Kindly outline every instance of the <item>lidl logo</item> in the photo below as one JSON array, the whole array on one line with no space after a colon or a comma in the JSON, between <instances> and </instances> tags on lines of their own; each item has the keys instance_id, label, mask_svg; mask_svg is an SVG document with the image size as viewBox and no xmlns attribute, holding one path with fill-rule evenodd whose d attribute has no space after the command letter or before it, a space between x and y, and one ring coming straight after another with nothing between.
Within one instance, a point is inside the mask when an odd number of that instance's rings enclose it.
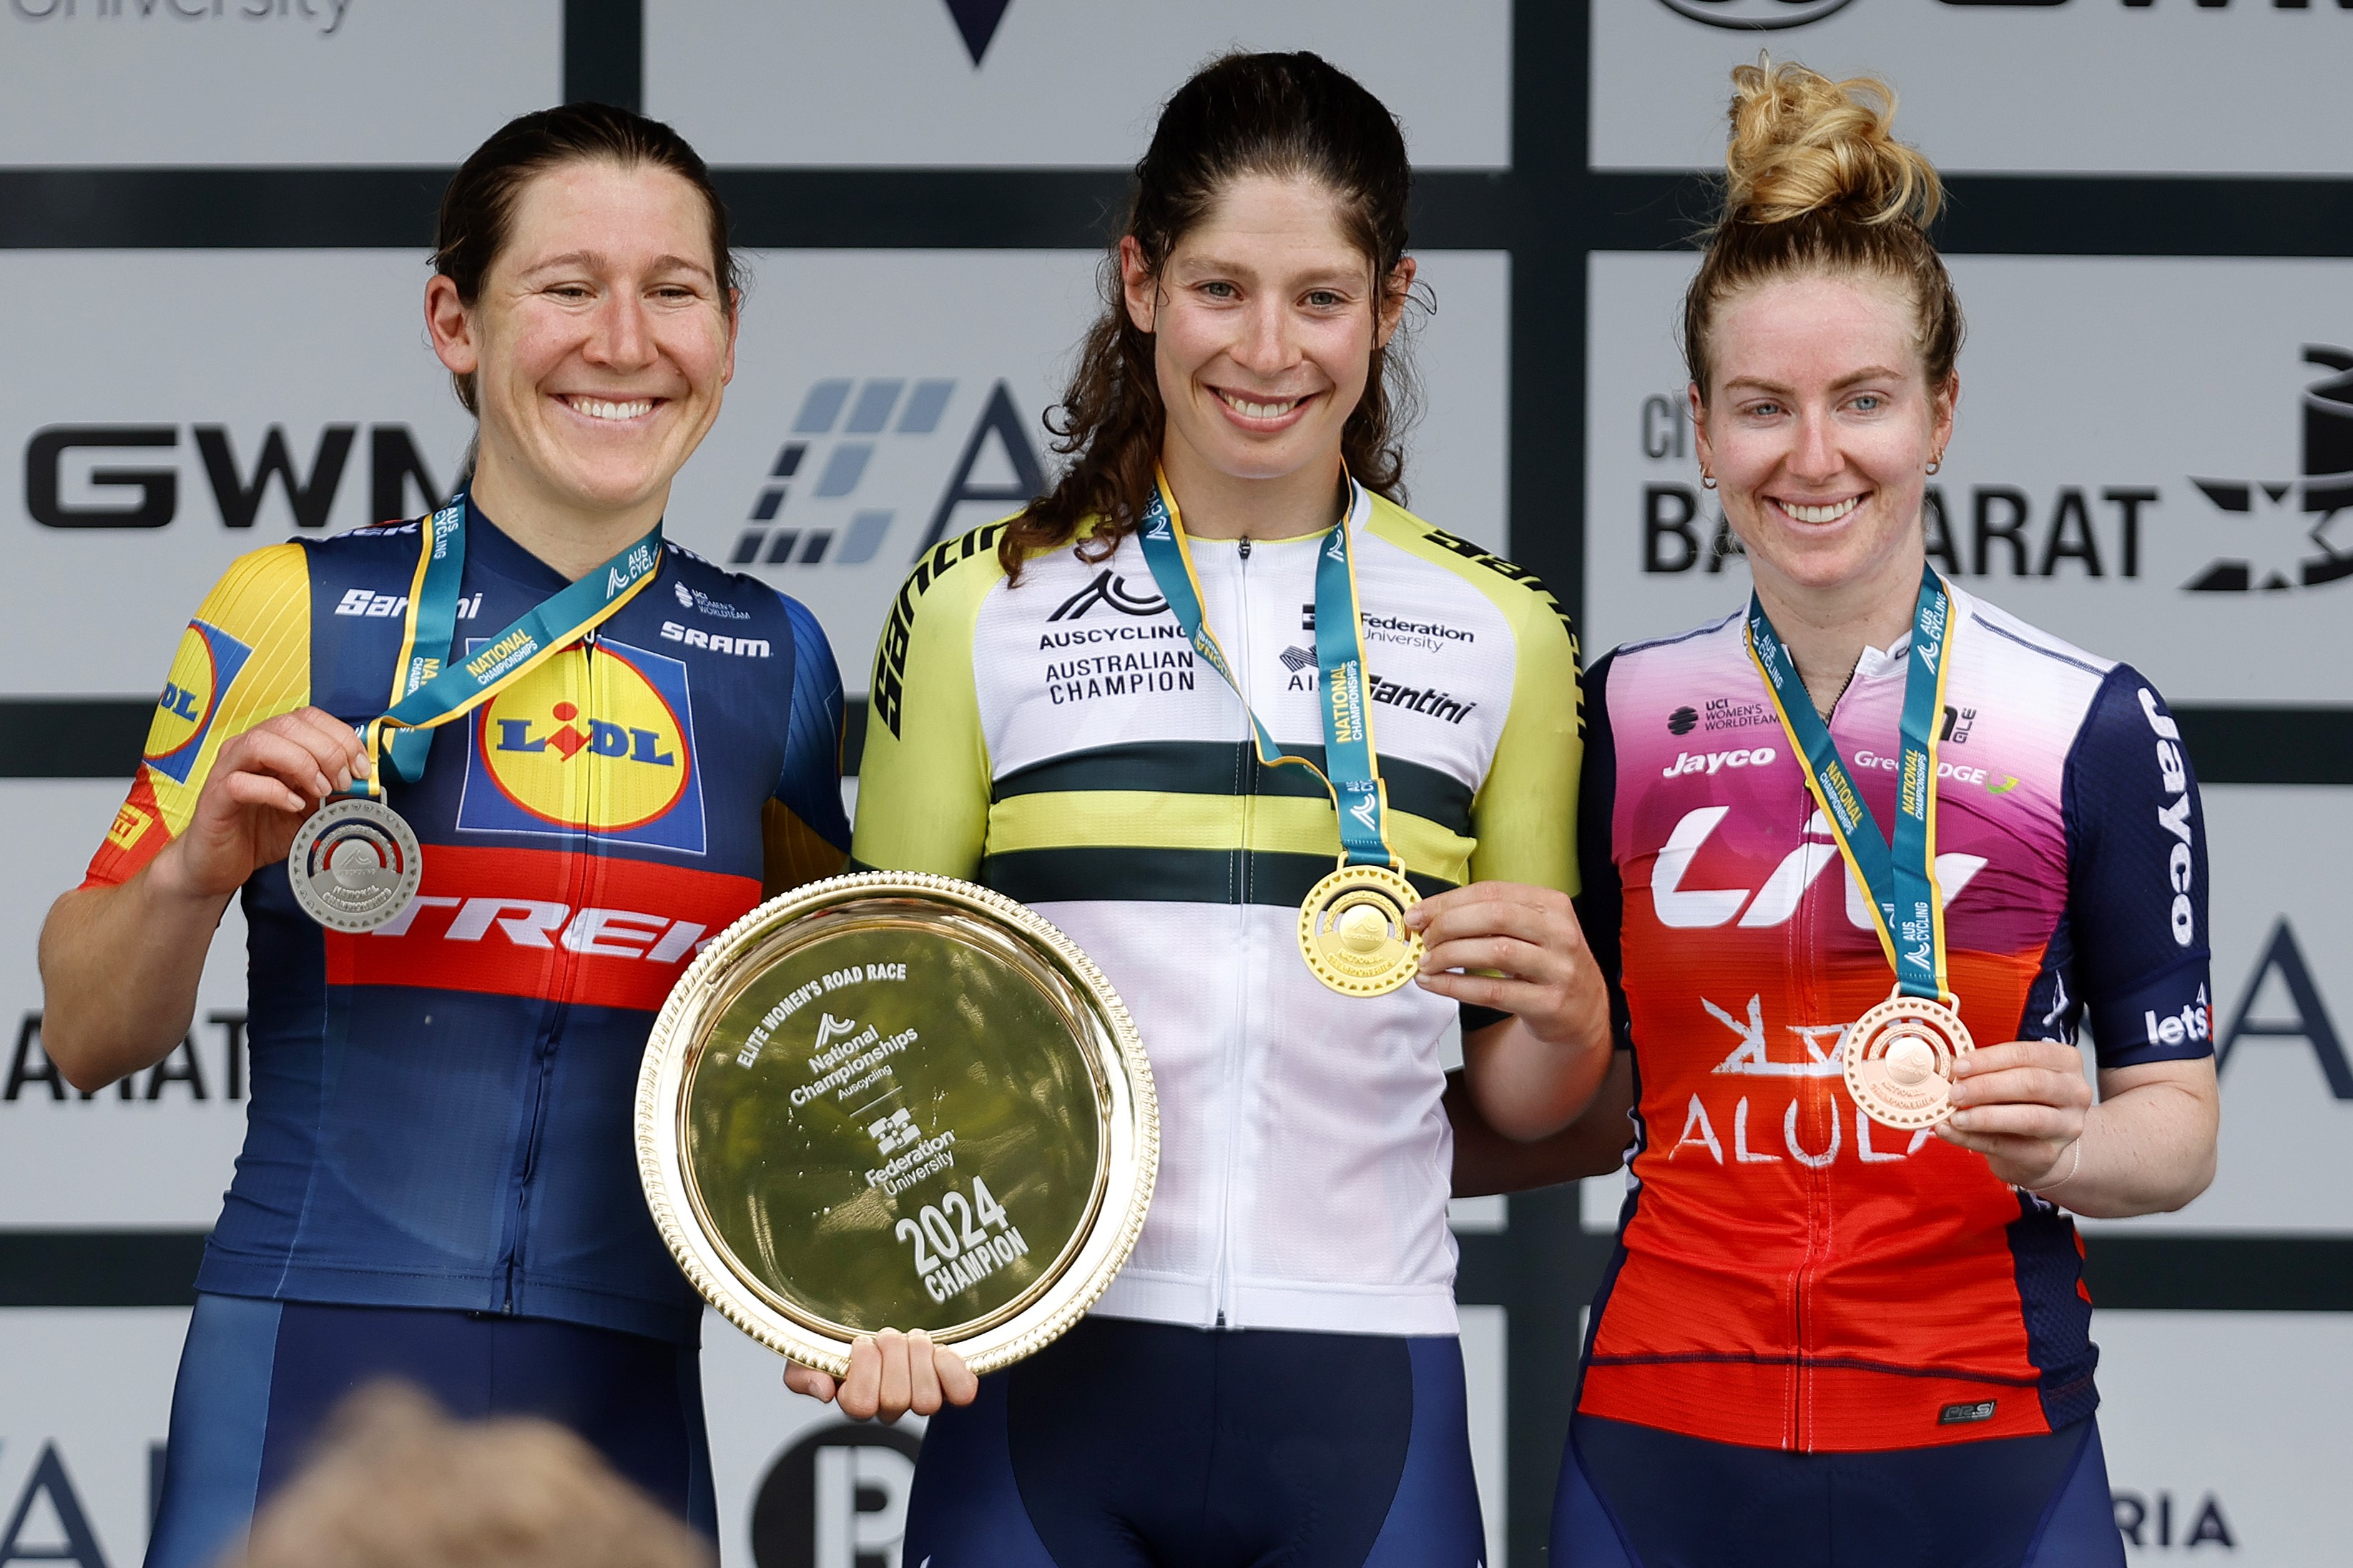
<instances>
[{"instance_id":1,"label":"lidl logo","mask_svg":"<svg viewBox=\"0 0 2353 1568\"><path fill-rule=\"evenodd\" d=\"M185 632L156 707L144 759L151 770L183 784L187 784L225 694L251 656L251 647L206 623L195 619Z\"/></svg>"},{"instance_id":2,"label":"lidl logo","mask_svg":"<svg viewBox=\"0 0 2353 1568\"><path fill-rule=\"evenodd\" d=\"M685 664L677 659L609 641L562 650L477 710L458 826L462 830L549 835L586 829L621 842L703 854L706 839Z\"/></svg>"}]
</instances>

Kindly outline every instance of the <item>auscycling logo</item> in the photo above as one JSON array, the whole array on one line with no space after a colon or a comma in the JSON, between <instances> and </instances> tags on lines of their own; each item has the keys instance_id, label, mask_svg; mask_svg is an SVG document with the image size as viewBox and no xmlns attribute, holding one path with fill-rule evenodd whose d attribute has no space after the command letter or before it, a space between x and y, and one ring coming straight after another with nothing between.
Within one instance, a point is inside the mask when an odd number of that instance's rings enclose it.
<instances>
[{"instance_id":1,"label":"auscycling logo","mask_svg":"<svg viewBox=\"0 0 2353 1568\"><path fill-rule=\"evenodd\" d=\"M961 506L987 502L1001 516L1044 490L1044 472L1008 382L985 384L949 378L822 378L808 388L728 557L731 565L803 566L865 564L893 543L893 564L913 559L947 535ZM934 438L959 426L959 387L970 387L963 407L977 406L960 447L950 448ZM915 500L920 524L900 525L902 509ZM943 484L932 479L953 450Z\"/></svg>"}]
</instances>

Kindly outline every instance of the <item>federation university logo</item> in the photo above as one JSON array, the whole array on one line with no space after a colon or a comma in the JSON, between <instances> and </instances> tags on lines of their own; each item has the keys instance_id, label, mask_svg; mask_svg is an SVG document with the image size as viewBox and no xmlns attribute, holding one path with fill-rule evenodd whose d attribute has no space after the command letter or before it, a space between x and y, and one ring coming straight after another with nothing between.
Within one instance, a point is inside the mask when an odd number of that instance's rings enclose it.
<instances>
[{"instance_id":1,"label":"federation university logo","mask_svg":"<svg viewBox=\"0 0 2353 1568\"><path fill-rule=\"evenodd\" d=\"M687 666L678 659L610 641L598 641L594 649L568 647L493 697L474 713L466 782L456 825L462 830L553 836L586 829L614 842L703 854L706 847L704 815L692 730Z\"/></svg>"},{"instance_id":2,"label":"federation university logo","mask_svg":"<svg viewBox=\"0 0 2353 1568\"><path fill-rule=\"evenodd\" d=\"M184 634L156 708L144 760L153 772L185 785L218 712L221 700L251 656L251 647L206 622L194 620Z\"/></svg>"}]
</instances>

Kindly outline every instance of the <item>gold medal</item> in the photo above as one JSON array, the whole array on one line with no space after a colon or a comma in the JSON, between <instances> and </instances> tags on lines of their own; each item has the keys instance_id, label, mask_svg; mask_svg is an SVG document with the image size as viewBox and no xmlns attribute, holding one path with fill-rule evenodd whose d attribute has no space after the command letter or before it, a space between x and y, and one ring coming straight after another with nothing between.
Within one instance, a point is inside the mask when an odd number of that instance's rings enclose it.
<instances>
[{"instance_id":1,"label":"gold medal","mask_svg":"<svg viewBox=\"0 0 2353 1568\"><path fill-rule=\"evenodd\" d=\"M1325 986L1349 996L1376 996L1398 990L1416 976L1425 950L1422 939L1405 924L1404 914L1420 897L1403 875L1384 866L1345 866L1317 882L1302 905L1298 931L1303 955L1309 968Z\"/></svg>"},{"instance_id":2,"label":"gold medal","mask_svg":"<svg viewBox=\"0 0 2353 1568\"><path fill-rule=\"evenodd\" d=\"M1935 1126L1951 1113L1951 1083L1958 1058L1975 1048L1972 1037L1956 1011L1939 1001L1897 994L1866 1012L1850 1029L1843 1048L1843 1077L1854 1102L1875 1121L1894 1129L1912 1131Z\"/></svg>"}]
</instances>

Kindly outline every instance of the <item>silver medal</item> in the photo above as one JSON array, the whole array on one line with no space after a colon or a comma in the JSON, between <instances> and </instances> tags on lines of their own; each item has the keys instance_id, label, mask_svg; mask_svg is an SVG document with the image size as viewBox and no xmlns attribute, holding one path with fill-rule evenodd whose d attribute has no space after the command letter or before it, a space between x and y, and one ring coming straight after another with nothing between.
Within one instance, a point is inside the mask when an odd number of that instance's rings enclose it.
<instances>
[{"instance_id":1,"label":"silver medal","mask_svg":"<svg viewBox=\"0 0 2353 1568\"><path fill-rule=\"evenodd\" d=\"M421 882L421 850L410 826L386 804L363 797L342 797L328 801L298 829L288 860L289 879L298 903L313 920L331 929L353 932L370 931L396 919L415 898Z\"/></svg>"}]
</instances>

